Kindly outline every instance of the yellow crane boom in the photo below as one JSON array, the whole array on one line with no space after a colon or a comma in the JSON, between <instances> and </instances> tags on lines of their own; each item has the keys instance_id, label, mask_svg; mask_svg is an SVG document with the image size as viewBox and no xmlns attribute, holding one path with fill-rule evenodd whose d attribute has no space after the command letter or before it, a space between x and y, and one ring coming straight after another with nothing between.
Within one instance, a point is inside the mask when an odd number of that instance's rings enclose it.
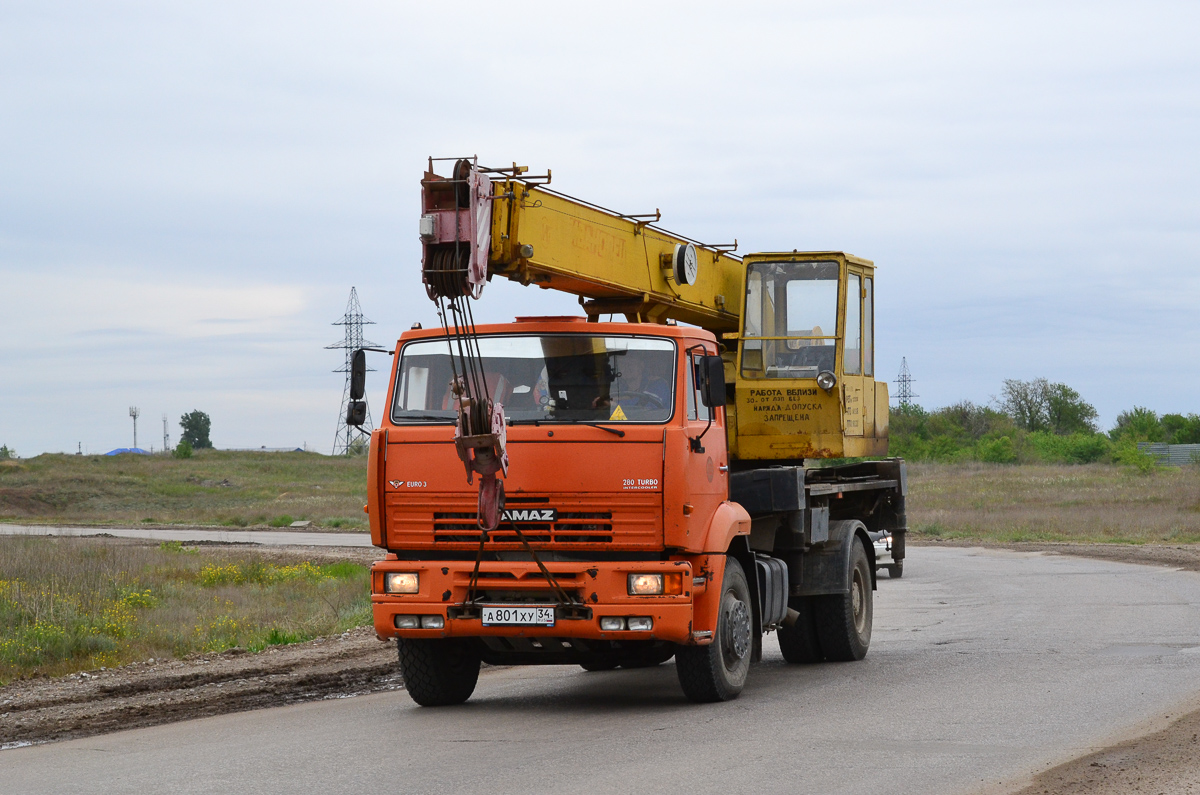
<instances>
[{"instance_id":1,"label":"yellow crane boom","mask_svg":"<svg viewBox=\"0 0 1200 795\"><path fill-rule=\"evenodd\" d=\"M489 271L520 282L579 295L589 317L622 313L632 321L663 322L670 319L704 328L718 334L737 331L745 269L740 258L729 254L729 246L706 245L666 231L651 224L659 215L625 216L544 188L508 179L495 184L497 199L494 203Z\"/></svg>"},{"instance_id":2,"label":"yellow crane boom","mask_svg":"<svg viewBox=\"0 0 1200 795\"><path fill-rule=\"evenodd\" d=\"M624 215L547 188L550 176L529 176L524 166L486 170L469 161L458 161L452 179L435 175L432 161L422 183L425 210L422 235L427 244L426 279L449 278L449 291L481 290L484 273L577 295L590 321L618 313L635 322L682 322L712 331L722 343L729 394L727 433L730 456L742 460L798 461L803 459L881 456L887 454L888 384L874 379L874 263L838 251L734 254L735 245L706 244L656 227L661 214ZM459 286L463 274L469 274L470 287Z\"/></svg>"}]
</instances>

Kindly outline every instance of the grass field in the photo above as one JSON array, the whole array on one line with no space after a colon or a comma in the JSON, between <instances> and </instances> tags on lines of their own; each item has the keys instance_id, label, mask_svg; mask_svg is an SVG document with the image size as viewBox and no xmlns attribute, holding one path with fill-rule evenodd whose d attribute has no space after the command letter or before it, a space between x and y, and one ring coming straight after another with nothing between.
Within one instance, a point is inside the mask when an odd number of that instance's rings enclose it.
<instances>
[{"instance_id":1,"label":"grass field","mask_svg":"<svg viewBox=\"0 0 1200 795\"><path fill-rule=\"evenodd\" d=\"M176 543L156 545L101 539L0 536L0 686L20 676L62 674L154 658L180 657L190 653L244 647L252 650L328 635L370 623L368 568L351 562L317 563L301 558L267 558L251 553L185 548Z\"/></svg>"},{"instance_id":2,"label":"grass field","mask_svg":"<svg viewBox=\"0 0 1200 795\"><path fill-rule=\"evenodd\" d=\"M265 453L200 450L192 458L178 459L162 455L83 456L52 454L16 461L0 461L0 521L23 523L76 523L92 525L171 524L243 526L285 526L295 520L308 520L324 528L365 529L366 457L330 457L309 453Z\"/></svg>"},{"instance_id":3,"label":"grass field","mask_svg":"<svg viewBox=\"0 0 1200 795\"><path fill-rule=\"evenodd\" d=\"M140 523L237 526L284 526L294 520L309 520L321 528L365 529L365 457L329 457L306 453L257 453L201 451L188 460L159 456L98 456L44 455L28 460L0 462L0 521L27 523L77 523L97 526ZM1155 469L1147 473L1115 464L1065 464L909 463L908 521L915 537L1003 541L1155 542L1200 543L1200 466Z\"/></svg>"},{"instance_id":4,"label":"grass field","mask_svg":"<svg viewBox=\"0 0 1200 795\"><path fill-rule=\"evenodd\" d=\"M944 464L909 464L908 518L912 538L969 539L1003 542L1048 541L1142 544L1147 543L1200 543L1200 466L1156 469L1148 473L1108 464L1064 465Z\"/></svg>"}]
</instances>

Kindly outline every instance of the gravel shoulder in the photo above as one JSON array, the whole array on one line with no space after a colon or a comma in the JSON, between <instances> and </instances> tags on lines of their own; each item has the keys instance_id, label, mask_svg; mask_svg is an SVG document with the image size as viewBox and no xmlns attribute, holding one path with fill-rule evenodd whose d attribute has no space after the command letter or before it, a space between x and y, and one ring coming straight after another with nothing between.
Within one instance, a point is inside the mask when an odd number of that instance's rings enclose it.
<instances>
[{"instance_id":1,"label":"gravel shoulder","mask_svg":"<svg viewBox=\"0 0 1200 795\"><path fill-rule=\"evenodd\" d=\"M67 739L239 711L402 688L394 645L377 641L373 628L360 628L337 636L250 653L236 649L217 654L196 655L180 660L149 661L51 679L21 680L0 689L0 748Z\"/></svg>"},{"instance_id":2,"label":"gravel shoulder","mask_svg":"<svg viewBox=\"0 0 1200 795\"><path fill-rule=\"evenodd\" d=\"M1200 793L1200 710L1195 703L1189 705L1192 710L1178 717L1163 716L1164 720L1174 719L1166 728L1120 743L1052 768L1035 776L1030 784L1011 795L1128 795L1135 793L1162 795L1169 793Z\"/></svg>"},{"instance_id":3,"label":"gravel shoulder","mask_svg":"<svg viewBox=\"0 0 1200 795\"><path fill-rule=\"evenodd\" d=\"M1200 572L1200 544L1147 544L1141 545L1109 544L1043 543L1035 542L1003 543L969 540L908 539L908 546L918 549L922 546L939 546L997 548L1028 552L1043 552L1055 554L1072 555L1128 563L1164 566Z\"/></svg>"}]
</instances>

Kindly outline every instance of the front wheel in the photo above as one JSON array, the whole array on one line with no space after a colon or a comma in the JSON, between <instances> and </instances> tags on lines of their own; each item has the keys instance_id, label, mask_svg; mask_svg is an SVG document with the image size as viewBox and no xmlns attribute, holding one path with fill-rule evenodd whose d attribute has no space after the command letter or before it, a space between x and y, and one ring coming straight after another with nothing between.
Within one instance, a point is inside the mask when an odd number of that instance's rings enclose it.
<instances>
[{"instance_id":1,"label":"front wheel","mask_svg":"<svg viewBox=\"0 0 1200 795\"><path fill-rule=\"evenodd\" d=\"M703 703L732 700L737 697L743 688L748 674L753 643L752 609L748 584L743 569L736 559L730 557L726 560L716 632L710 645L680 647L675 653L678 678L685 695L694 702Z\"/></svg>"},{"instance_id":2,"label":"front wheel","mask_svg":"<svg viewBox=\"0 0 1200 795\"><path fill-rule=\"evenodd\" d=\"M855 534L851 533L847 542L852 544L848 593L817 597L814 607L815 624L821 648L828 661L856 661L864 658L869 647L872 631L873 608L871 566L865 548Z\"/></svg>"},{"instance_id":3,"label":"front wheel","mask_svg":"<svg viewBox=\"0 0 1200 795\"><path fill-rule=\"evenodd\" d=\"M903 561L900 561L888 566L889 577L893 579L900 579L903 575Z\"/></svg>"},{"instance_id":4,"label":"front wheel","mask_svg":"<svg viewBox=\"0 0 1200 795\"><path fill-rule=\"evenodd\" d=\"M401 639L397 640L399 660L405 687L414 701L423 706L444 706L465 702L472 694L476 686L481 663L479 651L470 641L459 639Z\"/></svg>"}]
</instances>

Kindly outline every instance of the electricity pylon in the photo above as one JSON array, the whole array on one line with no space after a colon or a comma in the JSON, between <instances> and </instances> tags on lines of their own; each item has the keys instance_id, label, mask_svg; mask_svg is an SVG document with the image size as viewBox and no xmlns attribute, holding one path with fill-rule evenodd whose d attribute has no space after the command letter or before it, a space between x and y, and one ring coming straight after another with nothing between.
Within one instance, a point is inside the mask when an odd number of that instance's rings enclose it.
<instances>
[{"instance_id":1,"label":"electricity pylon","mask_svg":"<svg viewBox=\"0 0 1200 795\"><path fill-rule=\"evenodd\" d=\"M902 366L896 382L897 386L897 393L895 397L901 407L908 407L917 395L913 393L911 385L914 380L912 377L907 364L906 357L902 357Z\"/></svg>"}]
</instances>

